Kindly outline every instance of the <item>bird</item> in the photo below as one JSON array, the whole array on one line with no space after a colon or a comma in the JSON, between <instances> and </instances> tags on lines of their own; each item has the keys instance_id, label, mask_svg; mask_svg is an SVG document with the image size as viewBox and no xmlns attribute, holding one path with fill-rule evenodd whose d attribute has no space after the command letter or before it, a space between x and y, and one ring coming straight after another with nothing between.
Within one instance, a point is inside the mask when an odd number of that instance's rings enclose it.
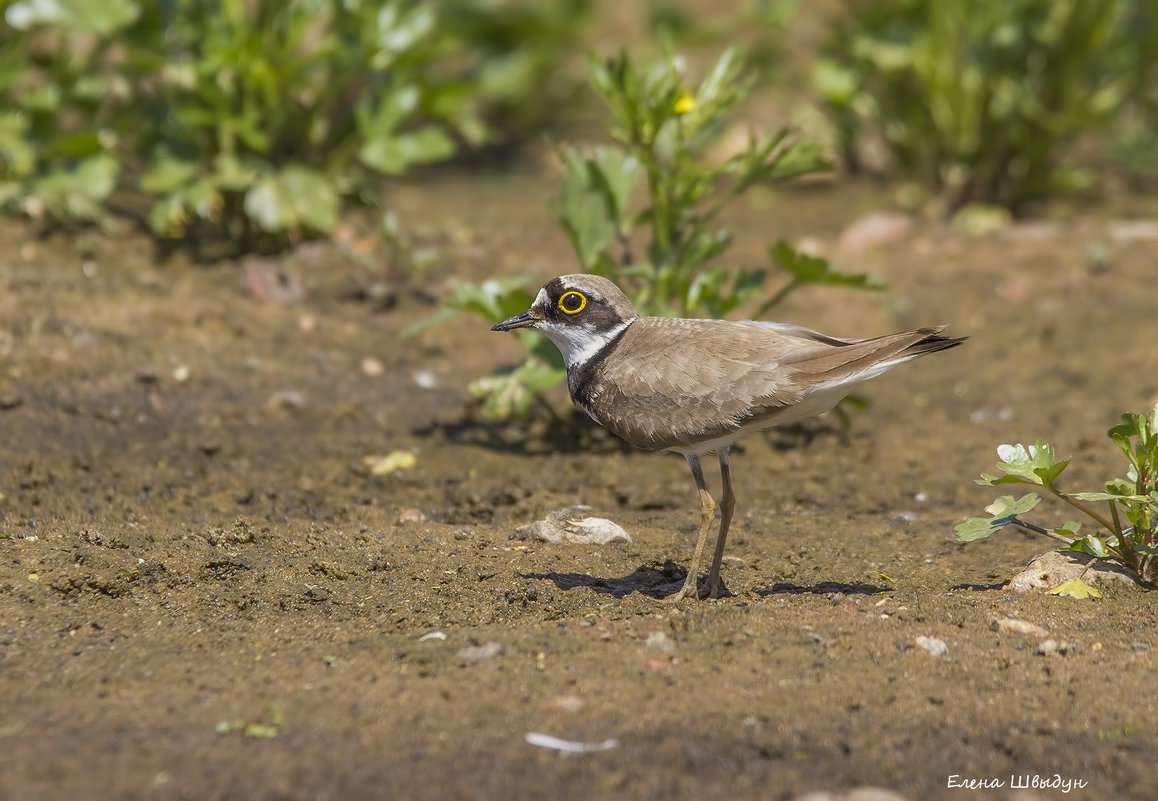
<instances>
[{"instance_id":1,"label":"bird","mask_svg":"<svg viewBox=\"0 0 1158 801\"><path fill-rule=\"evenodd\" d=\"M665 600L721 597L720 568L735 507L729 451L736 440L749 433L806 419L829 410L862 383L906 362L962 344L968 337L942 336L945 326L920 328L866 339L845 339L823 334L798 325L767 321L669 318L639 315L626 295L609 279L588 273L557 276L543 285L527 310L493 325L492 331L537 330L558 347L565 365L571 400L588 416L626 442L643 450L676 452L685 458L699 494L701 513L696 548L682 588ZM720 512L720 524L705 589L698 586L699 565L717 507ZM700 458L714 452L718 457L722 486L719 504L709 492Z\"/></svg>"}]
</instances>

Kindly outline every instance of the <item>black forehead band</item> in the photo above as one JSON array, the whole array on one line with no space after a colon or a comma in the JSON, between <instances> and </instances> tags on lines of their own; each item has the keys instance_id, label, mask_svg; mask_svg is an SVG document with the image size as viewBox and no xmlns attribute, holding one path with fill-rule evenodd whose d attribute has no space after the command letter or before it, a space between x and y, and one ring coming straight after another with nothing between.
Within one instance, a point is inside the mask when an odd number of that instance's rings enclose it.
<instances>
[{"instance_id":1,"label":"black forehead band","mask_svg":"<svg viewBox=\"0 0 1158 801\"><path fill-rule=\"evenodd\" d=\"M546 283L543 288L553 303L557 303L560 297L567 291L577 291L587 297L589 301L602 300L601 296L588 290L580 289L568 289L560 278L557 277Z\"/></svg>"}]
</instances>

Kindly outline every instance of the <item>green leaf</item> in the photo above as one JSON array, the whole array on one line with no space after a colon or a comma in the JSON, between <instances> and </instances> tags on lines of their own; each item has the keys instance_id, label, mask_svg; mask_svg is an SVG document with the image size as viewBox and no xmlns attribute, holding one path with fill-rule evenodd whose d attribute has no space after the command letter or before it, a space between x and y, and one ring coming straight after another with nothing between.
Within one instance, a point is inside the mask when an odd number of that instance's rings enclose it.
<instances>
[{"instance_id":1,"label":"green leaf","mask_svg":"<svg viewBox=\"0 0 1158 801\"><path fill-rule=\"evenodd\" d=\"M1037 480L1031 480L1015 476L997 476L983 472L980 478L976 479L974 483L985 486L993 486L1014 484L1040 486Z\"/></svg>"},{"instance_id":2,"label":"green leaf","mask_svg":"<svg viewBox=\"0 0 1158 801\"><path fill-rule=\"evenodd\" d=\"M526 288L530 279L525 276L507 276L489 279L478 285L463 283L456 285L444 304L446 308L474 313L491 323L498 322L528 309L534 297Z\"/></svg>"},{"instance_id":3,"label":"green leaf","mask_svg":"<svg viewBox=\"0 0 1158 801\"><path fill-rule=\"evenodd\" d=\"M1132 480L1130 479L1116 478L1111 480L1106 483L1106 492L1118 496L1126 496L1134 494L1137 487L1136 478Z\"/></svg>"},{"instance_id":4,"label":"green leaf","mask_svg":"<svg viewBox=\"0 0 1158 801\"><path fill-rule=\"evenodd\" d=\"M24 201L25 208L34 216L45 211L59 219L74 219L92 221L107 226L111 224L111 218L102 205L115 186L120 167L119 160L107 154L100 154L84 159L72 169L60 169L51 171L34 181Z\"/></svg>"},{"instance_id":5,"label":"green leaf","mask_svg":"<svg viewBox=\"0 0 1158 801\"><path fill-rule=\"evenodd\" d=\"M1038 505L1040 498L1034 493L1028 493L1016 499L1011 496L1000 496L984 510L996 518L1010 517L1030 511Z\"/></svg>"},{"instance_id":6,"label":"green leaf","mask_svg":"<svg viewBox=\"0 0 1158 801\"><path fill-rule=\"evenodd\" d=\"M1101 592L1080 579L1071 579L1060 584L1049 591L1050 594L1069 596L1078 599L1085 599L1102 598Z\"/></svg>"},{"instance_id":7,"label":"green leaf","mask_svg":"<svg viewBox=\"0 0 1158 801\"><path fill-rule=\"evenodd\" d=\"M850 107L859 89L857 78L851 69L831 59L822 58L815 61L811 73L811 84L814 92L822 101L840 107Z\"/></svg>"},{"instance_id":8,"label":"green leaf","mask_svg":"<svg viewBox=\"0 0 1158 801\"><path fill-rule=\"evenodd\" d=\"M988 518L971 518L956 526L957 541L966 542L984 538L1010 524L1016 516L1032 510L1040 501L1040 497L1032 492L1015 499L1013 496L1000 496L984 510L992 516Z\"/></svg>"},{"instance_id":9,"label":"green leaf","mask_svg":"<svg viewBox=\"0 0 1158 801\"><path fill-rule=\"evenodd\" d=\"M1088 535L1078 539L1061 549L1083 552L1099 558L1107 558L1113 555L1107 548L1104 541L1100 538L1094 535Z\"/></svg>"},{"instance_id":10,"label":"green leaf","mask_svg":"<svg viewBox=\"0 0 1158 801\"><path fill-rule=\"evenodd\" d=\"M339 205L339 198L328 178L321 173L303 167L291 166L259 178L246 194L244 204L246 214L264 230L270 232L312 230L328 233L336 225Z\"/></svg>"},{"instance_id":11,"label":"green leaf","mask_svg":"<svg viewBox=\"0 0 1158 801\"><path fill-rule=\"evenodd\" d=\"M1068 466L1069 460L1055 462L1053 448L1044 439L1039 439L1029 447L1019 444L1001 444L997 450L999 461L998 468L1010 475L1025 478L1031 483L1041 486L1049 486Z\"/></svg>"},{"instance_id":12,"label":"green leaf","mask_svg":"<svg viewBox=\"0 0 1158 801\"><path fill-rule=\"evenodd\" d=\"M861 273L845 273L836 268L825 259L800 252L795 249L784 240L780 240L769 248L769 255L776 265L791 275L793 280L801 284L809 284L845 287L872 290L878 290L884 288L884 283L877 277Z\"/></svg>"},{"instance_id":13,"label":"green leaf","mask_svg":"<svg viewBox=\"0 0 1158 801\"><path fill-rule=\"evenodd\" d=\"M454 142L444 130L435 126L428 126L410 133L396 134L366 142L360 150L359 158L366 166L388 175L400 175L415 164L428 164L445 160L453 156L455 152Z\"/></svg>"},{"instance_id":14,"label":"green leaf","mask_svg":"<svg viewBox=\"0 0 1158 801\"><path fill-rule=\"evenodd\" d=\"M472 313L491 323L511 317L528 308L533 300L533 295L525 289L531 279L525 276L506 276L487 280L480 284L460 283L454 287L439 311L431 317L408 325L399 332L399 337L403 339L409 338L459 312Z\"/></svg>"},{"instance_id":15,"label":"green leaf","mask_svg":"<svg viewBox=\"0 0 1158 801\"><path fill-rule=\"evenodd\" d=\"M991 518L974 517L964 521L955 527L957 542L967 542L982 539L987 537L1004 527L1007 522L1000 525L995 525L995 521Z\"/></svg>"},{"instance_id":16,"label":"green leaf","mask_svg":"<svg viewBox=\"0 0 1158 801\"><path fill-rule=\"evenodd\" d=\"M599 267L608 260L607 249L616 236L617 228L607 201L608 197L615 197L615 191L609 186L607 195L601 196L593 184L595 174L588 160L578 148L569 146L561 149L560 153L564 167L562 193L551 202L551 212L567 236L584 270L599 273Z\"/></svg>"},{"instance_id":17,"label":"green leaf","mask_svg":"<svg viewBox=\"0 0 1158 801\"><path fill-rule=\"evenodd\" d=\"M140 14L140 6L133 0L22 0L9 5L5 13L5 20L15 29L25 31L40 25L51 25L77 32L107 35L132 23Z\"/></svg>"},{"instance_id":18,"label":"green leaf","mask_svg":"<svg viewBox=\"0 0 1158 801\"><path fill-rule=\"evenodd\" d=\"M1067 497L1080 501L1087 502L1118 501L1142 501L1146 500L1146 496L1134 495L1121 495L1109 492L1081 492L1077 493L1066 493Z\"/></svg>"},{"instance_id":19,"label":"green leaf","mask_svg":"<svg viewBox=\"0 0 1158 801\"><path fill-rule=\"evenodd\" d=\"M481 402L480 411L483 418L491 422L503 422L526 417L537 394L561 383L566 379L566 372L540 363L533 359L529 359L524 363L508 373L484 377L471 383L467 389L475 399Z\"/></svg>"},{"instance_id":20,"label":"green leaf","mask_svg":"<svg viewBox=\"0 0 1158 801\"><path fill-rule=\"evenodd\" d=\"M188 183L197 174L197 168L194 162L175 157L166 151L161 151L155 155L151 161L147 170L140 180L140 188L145 192L152 194L167 194Z\"/></svg>"},{"instance_id":21,"label":"green leaf","mask_svg":"<svg viewBox=\"0 0 1158 801\"><path fill-rule=\"evenodd\" d=\"M301 166L287 166L279 172L280 180L295 199L295 212L302 228L328 234L337 224L340 200L328 176L321 172Z\"/></svg>"},{"instance_id":22,"label":"green leaf","mask_svg":"<svg viewBox=\"0 0 1158 801\"><path fill-rule=\"evenodd\" d=\"M590 157L585 159L591 178L591 186L600 192L607 207L609 216L618 232L629 233L631 226L631 218L629 207L632 195L643 172L643 166L639 159L630 153L618 147L598 146L593 149Z\"/></svg>"}]
</instances>

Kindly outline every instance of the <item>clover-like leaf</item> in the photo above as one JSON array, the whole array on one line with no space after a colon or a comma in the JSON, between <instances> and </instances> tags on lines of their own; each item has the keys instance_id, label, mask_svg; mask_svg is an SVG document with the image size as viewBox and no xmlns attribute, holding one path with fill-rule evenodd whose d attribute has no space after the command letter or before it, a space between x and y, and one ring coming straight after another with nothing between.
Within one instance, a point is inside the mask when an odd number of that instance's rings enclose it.
<instances>
[{"instance_id":1,"label":"clover-like leaf","mask_svg":"<svg viewBox=\"0 0 1158 801\"><path fill-rule=\"evenodd\" d=\"M992 516L988 518L970 518L955 527L958 542L966 542L984 538L1013 522L1015 517L1031 510L1039 504L1041 498L1033 493L1029 493L1018 498L1011 496L1001 496L984 509Z\"/></svg>"},{"instance_id":2,"label":"clover-like leaf","mask_svg":"<svg viewBox=\"0 0 1158 801\"><path fill-rule=\"evenodd\" d=\"M1001 496L984 509L995 518L1009 518L1030 511L1040 503L1040 497L1033 493L1028 493L1016 499L1011 496Z\"/></svg>"},{"instance_id":3,"label":"clover-like leaf","mask_svg":"<svg viewBox=\"0 0 1158 801\"><path fill-rule=\"evenodd\" d=\"M1085 502L1120 501L1142 501L1146 500L1146 496L1127 494L1120 494L1109 492L1098 492L1089 492L1067 493L1067 497L1077 500Z\"/></svg>"},{"instance_id":4,"label":"clover-like leaf","mask_svg":"<svg viewBox=\"0 0 1158 801\"><path fill-rule=\"evenodd\" d=\"M1021 444L1001 444L997 450L999 460L998 467L1008 475L1026 479L1031 483L1041 486L1050 486L1068 465L1069 460L1056 462L1053 447L1043 439L1037 439L1034 444L1027 447Z\"/></svg>"},{"instance_id":5,"label":"clover-like leaf","mask_svg":"<svg viewBox=\"0 0 1158 801\"><path fill-rule=\"evenodd\" d=\"M955 527L957 542L968 542L986 538L1005 526L1005 522L997 526L992 518L973 517L964 521Z\"/></svg>"},{"instance_id":6,"label":"clover-like leaf","mask_svg":"<svg viewBox=\"0 0 1158 801\"><path fill-rule=\"evenodd\" d=\"M1112 556L1105 543L1101 538L1091 534L1078 539L1061 549L1062 550L1069 550L1082 552L1100 558L1107 558Z\"/></svg>"}]
</instances>

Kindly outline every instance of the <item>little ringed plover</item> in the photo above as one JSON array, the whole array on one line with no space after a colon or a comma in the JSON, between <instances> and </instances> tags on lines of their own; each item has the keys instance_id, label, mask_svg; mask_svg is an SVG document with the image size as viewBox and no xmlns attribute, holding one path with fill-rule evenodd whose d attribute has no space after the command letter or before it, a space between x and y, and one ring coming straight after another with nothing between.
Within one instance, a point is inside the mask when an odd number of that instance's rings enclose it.
<instances>
[{"instance_id":1,"label":"little ringed plover","mask_svg":"<svg viewBox=\"0 0 1158 801\"><path fill-rule=\"evenodd\" d=\"M565 362L571 399L592 418L622 439L642 449L672 451L685 456L701 498L701 521L695 551L683 586L669 601L699 594L697 574L716 504L707 488L700 457L713 452L718 455L722 480L721 521L706 587L708 598L720 594L720 569L735 504L730 475L729 449L735 440L747 433L802 420L830 409L863 382L915 358L958 345L966 339L941 336L942 327L920 328L890 335L860 340L831 337L800 326L773 322L641 317L615 283L595 275L571 274L547 281L528 310L492 326L496 332L528 327L542 333L558 347Z\"/></svg>"}]
</instances>

